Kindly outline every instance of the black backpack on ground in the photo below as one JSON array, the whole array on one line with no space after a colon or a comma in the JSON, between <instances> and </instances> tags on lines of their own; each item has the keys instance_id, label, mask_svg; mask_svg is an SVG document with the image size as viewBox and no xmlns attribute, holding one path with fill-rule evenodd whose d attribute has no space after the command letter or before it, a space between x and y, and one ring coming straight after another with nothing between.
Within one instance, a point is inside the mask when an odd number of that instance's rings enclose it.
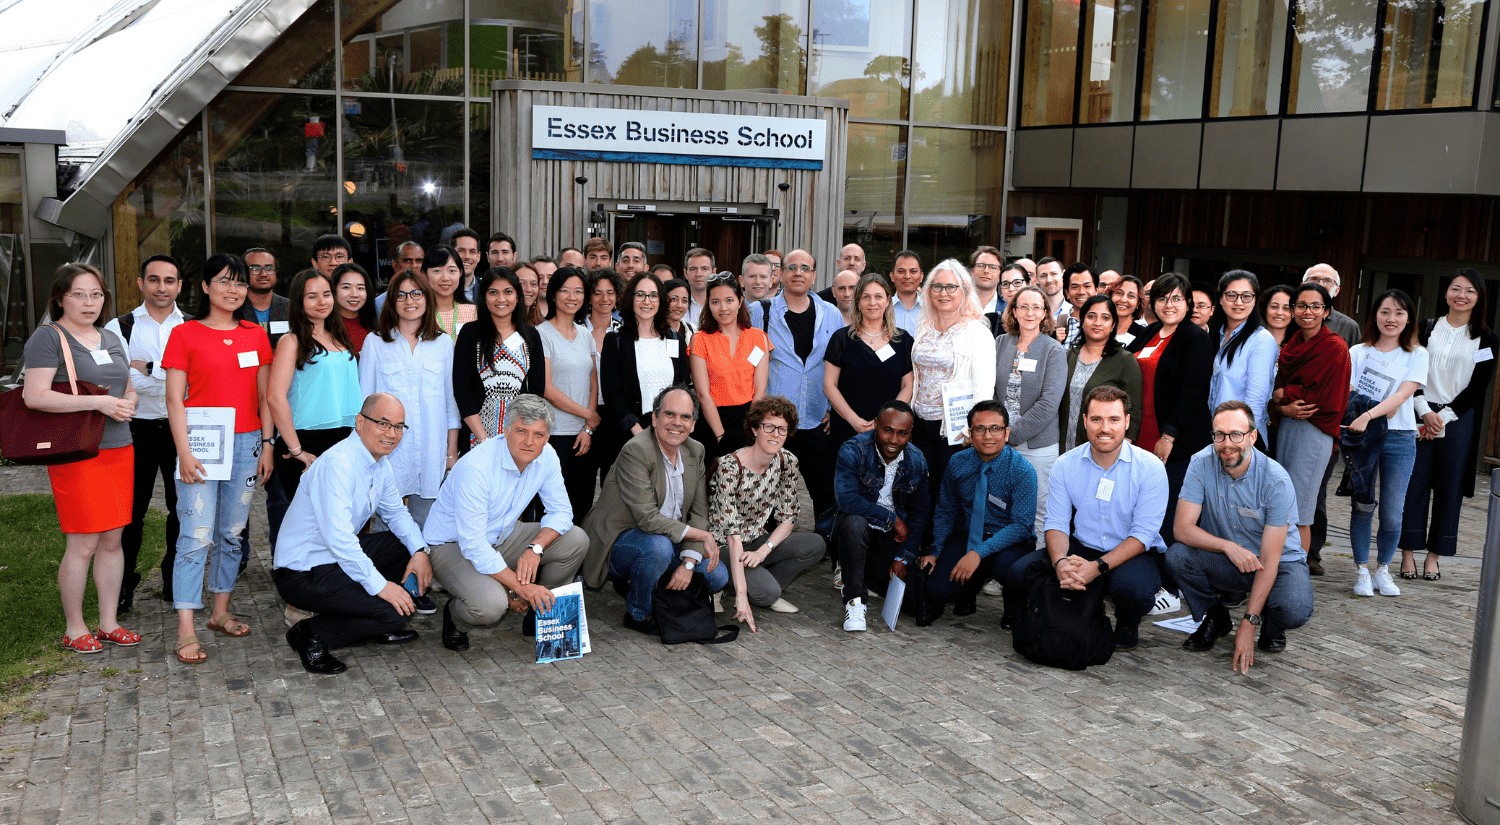
<instances>
[{"instance_id":1,"label":"black backpack on ground","mask_svg":"<svg viewBox=\"0 0 1500 825\"><path fill-rule=\"evenodd\" d=\"M712 644L732 642L737 638L739 628L736 623L720 627L715 626L710 590L703 573L694 571L687 587L682 590L669 590L666 586L675 571L675 567L661 576L653 592L653 613L659 625L661 642L668 645L689 642Z\"/></svg>"},{"instance_id":2,"label":"black backpack on ground","mask_svg":"<svg viewBox=\"0 0 1500 825\"><path fill-rule=\"evenodd\" d=\"M1089 666L1106 664L1114 652L1112 627L1103 607L1106 577L1099 576L1083 591L1061 589L1049 557L1043 556L1026 568L1024 579L1026 602L1015 623L1013 634L1013 646L1017 653L1038 664L1072 670L1082 670Z\"/></svg>"}]
</instances>

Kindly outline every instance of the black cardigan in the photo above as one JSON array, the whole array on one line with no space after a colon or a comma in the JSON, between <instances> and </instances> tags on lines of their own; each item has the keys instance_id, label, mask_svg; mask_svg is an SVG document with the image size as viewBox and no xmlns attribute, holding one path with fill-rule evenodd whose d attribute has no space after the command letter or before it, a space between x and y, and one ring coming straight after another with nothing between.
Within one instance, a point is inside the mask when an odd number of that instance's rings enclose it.
<instances>
[{"instance_id":1,"label":"black cardigan","mask_svg":"<svg viewBox=\"0 0 1500 825\"><path fill-rule=\"evenodd\" d=\"M483 358L483 342L479 324L470 321L460 329L456 340L453 361L453 391L461 419L481 412L485 398L484 387L479 375ZM523 326L517 331L522 336L529 366L519 393L544 397L546 382L545 356L540 336L535 327Z\"/></svg>"},{"instance_id":2,"label":"black cardigan","mask_svg":"<svg viewBox=\"0 0 1500 825\"><path fill-rule=\"evenodd\" d=\"M630 438L632 426L639 424L643 429L651 426L650 416L639 414L643 400L633 341L617 331L606 333L603 344L600 369L602 390L606 408L602 416L606 422L615 422L626 438ZM670 339L678 342L678 354L672 358L673 384L685 386L689 383L689 367L687 347L680 333L669 332Z\"/></svg>"},{"instance_id":3,"label":"black cardigan","mask_svg":"<svg viewBox=\"0 0 1500 825\"><path fill-rule=\"evenodd\" d=\"M1462 478L1462 496L1474 497L1478 455L1481 448L1479 436L1483 421L1483 415L1489 394L1488 390L1496 368L1496 358L1500 356L1500 338L1493 330L1480 337L1479 346L1481 350L1488 348L1494 357L1475 365L1469 383L1447 407L1459 416L1472 409L1476 412L1475 427L1473 441L1466 457ZM1428 347L1437 318L1424 321L1419 328L1418 339L1421 346ZM1424 395L1424 390L1419 388L1414 395Z\"/></svg>"},{"instance_id":4,"label":"black cardigan","mask_svg":"<svg viewBox=\"0 0 1500 825\"><path fill-rule=\"evenodd\" d=\"M1154 380L1153 402L1159 433L1173 437L1175 441L1166 463L1185 461L1211 442L1212 417L1208 405L1215 349L1209 334L1185 319L1172 335L1158 359ZM1158 322L1147 327L1126 349L1137 354L1160 331L1162 324ZM1138 445L1150 451L1155 445Z\"/></svg>"}]
</instances>

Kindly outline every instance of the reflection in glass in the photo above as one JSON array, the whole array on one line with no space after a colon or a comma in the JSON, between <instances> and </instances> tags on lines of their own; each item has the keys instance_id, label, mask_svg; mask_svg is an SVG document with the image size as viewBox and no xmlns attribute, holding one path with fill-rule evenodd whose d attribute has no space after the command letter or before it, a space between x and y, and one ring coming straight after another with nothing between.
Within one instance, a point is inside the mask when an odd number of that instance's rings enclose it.
<instances>
[{"instance_id":1,"label":"reflection in glass","mask_svg":"<svg viewBox=\"0 0 1500 825\"><path fill-rule=\"evenodd\" d=\"M272 45L233 80L237 85L281 88L332 89L334 84L334 0L317 0L310 9L302 14Z\"/></svg>"},{"instance_id":2,"label":"reflection in glass","mask_svg":"<svg viewBox=\"0 0 1500 825\"><path fill-rule=\"evenodd\" d=\"M1214 117L1239 117L1279 114L1284 59L1287 10L1286 0L1220 0L1217 22L1215 60L1210 86L1210 115Z\"/></svg>"},{"instance_id":3,"label":"reflection in glass","mask_svg":"<svg viewBox=\"0 0 1500 825\"><path fill-rule=\"evenodd\" d=\"M1363 111L1367 110L1371 65L1375 41L1374 27L1377 5L1366 0L1301 0L1297 3L1294 26L1288 114Z\"/></svg>"},{"instance_id":4,"label":"reflection in glass","mask_svg":"<svg viewBox=\"0 0 1500 825\"><path fill-rule=\"evenodd\" d=\"M452 231L463 225L465 182L463 172L463 104L455 102L367 98L358 100L357 111L346 106L344 121L344 213L340 229L353 248L353 258L383 283L393 274L394 250L405 240L415 240L426 249L451 237Z\"/></svg>"},{"instance_id":5,"label":"reflection in glass","mask_svg":"<svg viewBox=\"0 0 1500 825\"><path fill-rule=\"evenodd\" d=\"M967 262L969 255L978 244L1000 246L1000 224L1005 150L1003 133L954 129L914 128L911 146L912 174L908 221L909 227L908 246L917 252L928 267L943 259L954 258Z\"/></svg>"},{"instance_id":6,"label":"reflection in glass","mask_svg":"<svg viewBox=\"0 0 1500 825\"><path fill-rule=\"evenodd\" d=\"M4 303L0 316L0 347L4 347L3 363L14 364L26 337L28 319L31 315L27 293L24 238L26 217L23 210L23 180L21 155L0 152L0 302ZM120 279L122 291L127 282L134 287L133 279ZM117 295L117 301L124 301L127 296Z\"/></svg>"},{"instance_id":7,"label":"reflection in glass","mask_svg":"<svg viewBox=\"0 0 1500 825\"><path fill-rule=\"evenodd\" d=\"M576 34L581 36L582 17L572 14L572 7L582 8L582 0L471 0L469 30L472 79L471 95L489 97L491 82L504 78L576 82L582 79L580 65L565 46ZM460 28L456 33L461 43L462 32ZM571 32L575 22L579 28Z\"/></svg>"},{"instance_id":8,"label":"reflection in glass","mask_svg":"<svg viewBox=\"0 0 1500 825\"><path fill-rule=\"evenodd\" d=\"M1072 123L1077 68L1080 4L1075 0L1027 0L1023 75L1021 83L1021 126L1067 125Z\"/></svg>"},{"instance_id":9,"label":"reflection in glass","mask_svg":"<svg viewBox=\"0 0 1500 825\"><path fill-rule=\"evenodd\" d=\"M491 106L487 104L471 103L469 119L470 137L470 170L468 182L469 225L486 238L492 232L491 219Z\"/></svg>"},{"instance_id":10,"label":"reflection in glass","mask_svg":"<svg viewBox=\"0 0 1500 825\"><path fill-rule=\"evenodd\" d=\"M191 308L197 304L197 284L206 256L205 252L203 155L200 119L194 118L174 144L161 154L151 166L136 178L136 182L116 203L116 226L134 225L134 237L130 239L115 235L116 273L139 272L140 262L155 254L170 254L180 262L183 285L178 305ZM233 249L220 245L226 252Z\"/></svg>"},{"instance_id":11,"label":"reflection in glass","mask_svg":"<svg viewBox=\"0 0 1500 825\"><path fill-rule=\"evenodd\" d=\"M697 88L698 35L697 0L661 0L647 4L632 0L592 0L589 4L592 43L589 54L588 80L595 83L674 88Z\"/></svg>"},{"instance_id":12,"label":"reflection in glass","mask_svg":"<svg viewBox=\"0 0 1500 825\"><path fill-rule=\"evenodd\" d=\"M1203 88L1208 45L1209 4L1203 0L1158 0L1149 4L1144 39L1144 86L1141 93L1141 120L1152 121L1201 118L1202 114Z\"/></svg>"},{"instance_id":13,"label":"reflection in glass","mask_svg":"<svg viewBox=\"0 0 1500 825\"><path fill-rule=\"evenodd\" d=\"M1085 41L1086 47L1085 61L1086 81L1084 97L1080 112L1080 123L1128 122L1134 119L1137 58L1139 43L1140 8L1137 0L1096 0L1091 5L1087 20Z\"/></svg>"},{"instance_id":14,"label":"reflection in glass","mask_svg":"<svg viewBox=\"0 0 1500 825\"><path fill-rule=\"evenodd\" d=\"M910 79L911 0L813 0L813 25L808 94L848 99L850 118L906 118Z\"/></svg>"},{"instance_id":15,"label":"reflection in glass","mask_svg":"<svg viewBox=\"0 0 1500 825\"><path fill-rule=\"evenodd\" d=\"M342 33L346 39L343 58L342 83L346 91L372 91L417 94L460 94L463 86L463 34L461 5L418 0L394 3L389 0L341 0Z\"/></svg>"},{"instance_id":16,"label":"reflection in glass","mask_svg":"<svg viewBox=\"0 0 1500 825\"><path fill-rule=\"evenodd\" d=\"M903 127L872 124L848 123L848 138L843 243L858 243L866 250L867 270L889 273L894 262L894 254L902 248L902 206L904 199L905 170L908 148Z\"/></svg>"},{"instance_id":17,"label":"reflection in glass","mask_svg":"<svg viewBox=\"0 0 1500 825\"><path fill-rule=\"evenodd\" d=\"M336 186L333 99L325 96L266 94L226 92L209 106L213 176L214 249L239 254L254 246L269 249L277 258L284 282L311 262L313 243L319 235L336 231Z\"/></svg>"},{"instance_id":18,"label":"reflection in glass","mask_svg":"<svg viewBox=\"0 0 1500 825\"><path fill-rule=\"evenodd\" d=\"M769 93L804 94L807 0L703 0L703 62L704 88L712 90L747 90Z\"/></svg>"},{"instance_id":19,"label":"reflection in glass","mask_svg":"<svg viewBox=\"0 0 1500 825\"><path fill-rule=\"evenodd\" d=\"M1007 115L1012 9L1010 0L917 0L917 23L914 64L916 90L913 100L913 119L920 121L1004 125Z\"/></svg>"},{"instance_id":20,"label":"reflection in glass","mask_svg":"<svg viewBox=\"0 0 1500 825\"><path fill-rule=\"evenodd\" d=\"M1382 57L1376 104L1377 110L1390 110L1469 106L1473 104L1481 28L1486 3L1479 0L1409 0L1387 5L1381 44Z\"/></svg>"}]
</instances>

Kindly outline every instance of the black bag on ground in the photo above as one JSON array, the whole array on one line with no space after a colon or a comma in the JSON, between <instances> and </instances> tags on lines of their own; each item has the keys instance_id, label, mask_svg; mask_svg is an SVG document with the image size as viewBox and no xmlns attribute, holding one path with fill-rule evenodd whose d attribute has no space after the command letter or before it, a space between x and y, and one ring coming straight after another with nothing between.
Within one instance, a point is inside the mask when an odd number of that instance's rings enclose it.
<instances>
[{"instance_id":1,"label":"black bag on ground","mask_svg":"<svg viewBox=\"0 0 1500 825\"><path fill-rule=\"evenodd\" d=\"M1102 665L1109 661L1114 650L1112 627L1103 607L1105 577L1096 578L1085 591L1065 590L1060 587L1050 559L1044 556L1026 568L1024 581L1027 600L1016 621L1013 633L1013 645L1017 653L1038 664L1072 670L1082 670L1091 665Z\"/></svg>"},{"instance_id":2,"label":"black bag on ground","mask_svg":"<svg viewBox=\"0 0 1500 825\"><path fill-rule=\"evenodd\" d=\"M693 571L688 587L682 590L668 590L667 585L675 571L675 567L663 574L653 590L653 613L659 625L661 642L668 645L689 642L716 644L734 641L739 633L738 624L715 627L710 589L702 572Z\"/></svg>"}]
</instances>

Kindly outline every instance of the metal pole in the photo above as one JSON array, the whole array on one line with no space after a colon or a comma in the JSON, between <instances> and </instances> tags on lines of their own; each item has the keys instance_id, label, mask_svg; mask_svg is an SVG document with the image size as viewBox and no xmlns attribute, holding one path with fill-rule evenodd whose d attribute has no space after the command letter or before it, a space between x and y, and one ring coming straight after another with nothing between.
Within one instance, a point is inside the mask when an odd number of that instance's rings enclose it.
<instances>
[{"instance_id":1,"label":"metal pole","mask_svg":"<svg viewBox=\"0 0 1500 825\"><path fill-rule=\"evenodd\" d=\"M1455 793L1455 808L1464 819L1476 825L1500 825L1500 773L1493 768L1500 755L1500 610L1500 529L1500 469L1492 471L1487 533L1484 547L1461 750L1458 782Z\"/></svg>"}]
</instances>

